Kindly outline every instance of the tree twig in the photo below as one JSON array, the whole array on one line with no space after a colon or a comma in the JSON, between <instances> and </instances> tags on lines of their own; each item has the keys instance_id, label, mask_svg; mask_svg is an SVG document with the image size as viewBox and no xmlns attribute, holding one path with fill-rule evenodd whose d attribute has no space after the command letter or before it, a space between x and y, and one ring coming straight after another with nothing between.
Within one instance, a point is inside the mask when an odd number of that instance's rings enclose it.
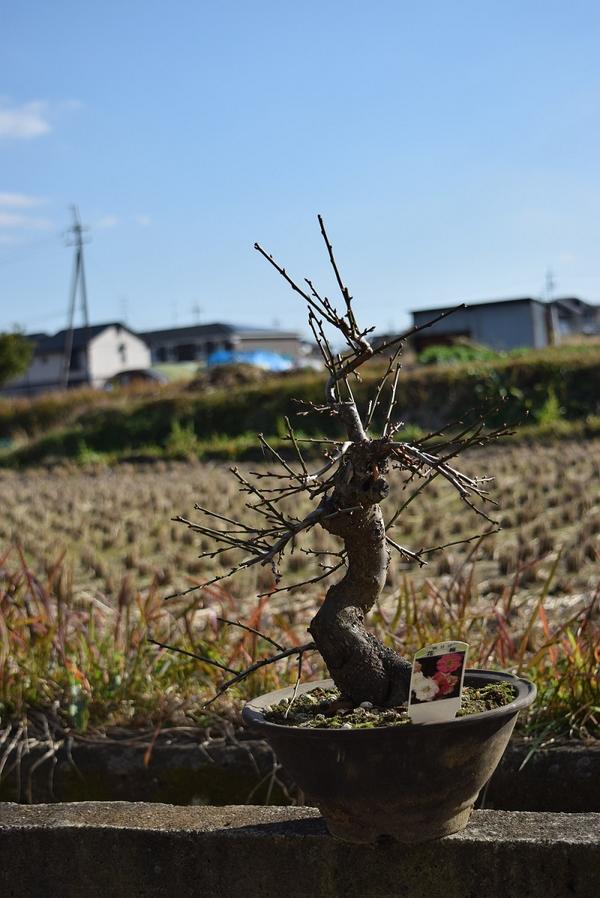
<instances>
[{"instance_id":1,"label":"tree twig","mask_svg":"<svg viewBox=\"0 0 600 898\"><path fill-rule=\"evenodd\" d=\"M202 706L205 708L209 706L228 690L228 689L242 681L256 671L264 667L277 662L286 658L297 654L315 650L316 646L314 642L310 642L300 646L292 647L284 650L275 655L257 661L245 670L238 673L231 679L222 685L214 696Z\"/></svg>"},{"instance_id":2,"label":"tree twig","mask_svg":"<svg viewBox=\"0 0 600 898\"><path fill-rule=\"evenodd\" d=\"M231 674L236 674L239 672L210 658L161 642L151 638L147 637L149 643L153 644L161 648L180 654L184 655L217 668Z\"/></svg>"}]
</instances>

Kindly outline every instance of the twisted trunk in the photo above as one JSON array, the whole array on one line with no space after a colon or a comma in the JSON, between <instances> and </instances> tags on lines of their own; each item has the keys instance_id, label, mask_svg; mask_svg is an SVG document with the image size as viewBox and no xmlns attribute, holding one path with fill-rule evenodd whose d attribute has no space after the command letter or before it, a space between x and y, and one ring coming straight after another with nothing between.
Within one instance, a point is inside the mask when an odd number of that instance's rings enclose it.
<instances>
[{"instance_id":1,"label":"twisted trunk","mask_svg":"<svg viewBox=\"0 0 600 898\"><path fill-rule=\"evenodd\" d=\"M388 485L380 475L379 444L367 440L353 447L340 473L331 501L336 508L356 508L327 518L322 524L329 532L343 539L347 552L347 572L341 580L331 586L321 607L311 622L309 630L340 692L355 704L367 701L379 706L390 707L401 704L408 699L411 664L379 641L365 629L365 618L378 597L385 583L389 561L383 516L378 501L387 494Z\"/></svg>"}]
</instances>

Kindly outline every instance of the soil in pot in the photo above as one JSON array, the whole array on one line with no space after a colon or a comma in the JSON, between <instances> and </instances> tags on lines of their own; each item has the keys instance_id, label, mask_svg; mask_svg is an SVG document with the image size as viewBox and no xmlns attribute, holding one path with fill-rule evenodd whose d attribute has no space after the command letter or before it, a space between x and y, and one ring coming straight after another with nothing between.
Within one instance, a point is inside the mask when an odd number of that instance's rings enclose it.
<instances>
[{"instance_id":1,"label":"soil in pot","mask_svg":"<svg viewBox=\"0 0 600 898\"><path fill-rule=\"evenodd\" d=\"M344 729L369 729L388 726L397 726L411 723L406 704L393 708L379 708L367 702L357 706L342 700L339 692L336 688L326 689L319 687L305 693L287 698L265 709L263 718L270 723L307 728ZM460 717L492 710L509 704L516 698L516 692L510 683L489 683L478 687L466 686L463 692L461 709L456 716Z\"/></svg>"}]
</instances>

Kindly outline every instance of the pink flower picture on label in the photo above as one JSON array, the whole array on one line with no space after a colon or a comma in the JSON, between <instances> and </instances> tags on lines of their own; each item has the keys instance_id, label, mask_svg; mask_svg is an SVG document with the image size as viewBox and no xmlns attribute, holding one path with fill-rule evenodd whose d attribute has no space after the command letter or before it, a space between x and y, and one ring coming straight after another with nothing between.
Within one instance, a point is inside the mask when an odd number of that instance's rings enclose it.
<instances>
[{"instance_id":1,"label":"pink flower picture on label","mask_svg":"<svg viewBox=\"0 0 600 898\"><path fill-rule=\"evenodd\" d=\"M416 704L451 698L458 698L460 694L463 667L465 663L466 653L462 651L453 651L440 654L425 655L414 662L411 687L411 703Z\"/></svg>"}]
</instances>

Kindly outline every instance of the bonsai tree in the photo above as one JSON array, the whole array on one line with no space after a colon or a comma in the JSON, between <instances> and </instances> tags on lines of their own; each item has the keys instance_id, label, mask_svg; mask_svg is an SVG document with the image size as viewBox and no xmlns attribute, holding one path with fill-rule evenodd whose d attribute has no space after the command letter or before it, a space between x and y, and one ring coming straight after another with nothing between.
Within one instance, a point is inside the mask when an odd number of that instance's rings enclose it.
<instances>
[{"instance_id":1,"label":"bonsai tree","mask_svg":"<svg viewBox=\"0 0 600 898\"><path fill-rule=\"evenodd\" d=\"M174 519L215 541L218 547L207 555L236 552L238 560L228 572L176 595L180 596L256 565L272 567L278 591L307 584L280 585L281 562L316 527L321 527L341 541L337 561L312 580L326 579L340 572L308 628L312 642L282 650L230 678L220 689L217 696L258 668L287 657L318 649L342 697L356 704L367 701L382 708L400 705L408 700L411 666L407 659L380 642L366 627L366 619L385 584L391 551L397 552L402 560L424 565L432 549L408 549L391 535L401 525L403 513L420 492L440 476L452 486L466 506L489 523L488 534L498 528L483 506L491 502L487 488L489 479L469 476L455 467L453 460L464 448L496 439L505 429L484 433L484 420L478 416L470 426L461 422L411 443L399 439L403 423L397 419L396 396L401 367L399 359L405 338L423 328L417 328L402 337L376 342L371 339L373 328L360 326L355 314L352 296L343 281L321 216L318 222L341 299L340 309L307 278L301 285L258 244L254 246L308 307L308 321L328 374L322 404L307 403L300 413L333 416L340 424L341 439L320 441L329 449L326 463L311 471L300 449L301 440L288 422L288 440L295 460L290 461L260 435L260 442L278 469L246 476L235 467L230 470L248 497L253 520L237 520L197 505L205 520L196 523L180 516ZM378 356L388 359L366 409L360 409L351 388L362 367ZM385 518L382 505L389 492L388 478L406 474L406 499ZM313 508L301 519L285 511L291 497L308 496ZM343 341L343 351L336 351L334 340ZM384 421L377 432L373 429L376 418ZM430 321L425 328L449 314L445 313Z\"/></svg>"}]
</instances>

